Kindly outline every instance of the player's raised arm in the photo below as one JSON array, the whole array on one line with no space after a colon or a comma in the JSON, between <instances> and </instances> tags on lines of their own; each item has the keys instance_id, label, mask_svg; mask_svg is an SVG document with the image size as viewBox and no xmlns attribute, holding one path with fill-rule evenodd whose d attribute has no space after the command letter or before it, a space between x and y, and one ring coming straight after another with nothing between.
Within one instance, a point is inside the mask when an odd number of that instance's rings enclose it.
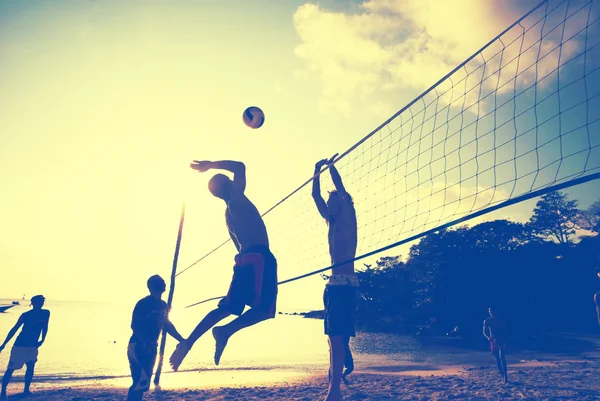
<instances>
[{"instance_id":1,"label":"player's raised arm","mask_svg":"<svg viewBox=\"0 0 600 401\"><path fill-rule=\"evenodd\" d=\"M199 161L195 160L190 165L191 168L200 172L205 172L211 169L219 169L229 171L234 174L233 184L235 189L243 194L246 186L245 166L242 162L234 161Z\"/></svg>"},{"instance_id":2,"label":"player's raised arm","mask_svg":"<svg viewBox=\"0 0 600 401\"><path fill-rule=\"evenodd\" d=\"M334 185L338 193L342 196L346 194L346 191L342 181L342 179L338 171L335 166L332 163L330 166L330 172L332 179ZM335 157L330 160L330 164L332 162Z\"/></svg>"},{"instance_id":3,"label":"player's raised arm","mask_svg":"<svg viewBox=\"0 0 600 401\"><path fill-rule=\"evenodd\" d=\"M313 178L313 183L312 192L312 196L319 212L324 219L328 220L328 210L327 205L321 195L320 184L320 175ZM316 163L315 168L314 174L316 175L321 169L323 165L327 164L327 159L323 159Z\"/></svg>"}]
</instances>

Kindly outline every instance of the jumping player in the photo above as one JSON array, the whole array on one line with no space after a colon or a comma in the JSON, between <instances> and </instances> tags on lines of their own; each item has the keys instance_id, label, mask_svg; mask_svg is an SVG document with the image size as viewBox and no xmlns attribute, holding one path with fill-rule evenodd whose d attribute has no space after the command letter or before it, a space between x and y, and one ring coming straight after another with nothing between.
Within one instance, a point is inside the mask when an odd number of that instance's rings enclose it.
<instances>
[{"instance_id":1,"label":"jumping player","mask_svg":"<svg viewBox=\"0 0 600 401\"><path fill-rule=\"evenodd\" d=\"M497 317L491 306L488 310L490 317L483 322L483 334L490 343L491 352L495 357L499 371L503 378L505 383L508 383L507 366L505 357L506 353L506 344L507 331L505 323ZM489 336L486 334L489 329Z\"/></svg>"},{"instance_id":2,"label":"jumping player","mask_svg":"<svg viewBox=\"0 0 600 401\"><path fill-rule=\"evenodd\" d=\"M37 295L31 298L31 302L32 310L22 314L15 325L9 332L4 342L0 347L0 352L2 352L7 344L17 332L22 325L23 327L12 348L7 369L3 377L0 398L6 398L6 390L14 371L20 369L26 364L25 382L23 395L31 395L30 386L33 378L35 365L37 361L38 349L44 342L47 336L50 314L49 310L42 309L45 299L43 295Z\"/></svg>"},{"instance_id":3,"label":"jumping player","mask_svg":"<svg viewBox=\"0 0 600 401\"><path fill-rule=\"evenodd\" d=\"M270 251L266 227L256 207L244 194L246 185L245 164L234 161L195 161L189 167L200 172L205 172L211 169L220 169L234 173L233 181L224 174L215 174L209 182L209 190L214 196L223 200L226 204L225 220L231 238L237 249L238 253L235 257L234 273L227 296L221 300L217 308L207 314L186 340L179 344L169 360L173 369L177 370L194 343L207 331L221 320L233 314L239 316L227 325L212 328L212 333L217 343L214 358L215 364L219 364L221 356L230 337L239 330L256 324L262 321L275 317L277 292L277 261ZM246 305L250 306L250 310L244 311Z\"/></svg>"},{"instance_id":4,"label":"jumping player","mask_svg":"<svg viewBox=\"0 0 600 401\"><path fill-rule=\"evenodd\" d=\"M133 332L129 342L127 352L133 384L129 389L127 401L141 401L144 393L150 389L150 381L153 371L157 353L158 339L162 328L169 334L178 341L184 341L183 337L178 333L175 327L168 319L168 304L161 298L167 286L164 281L158 274L148 278L147 285L150 295L138 301L133 311L131 327Z\"/></svg>"},{"instance_id":5,"label":"jumping player","mask_svg":"<svg viewBox=\"0 0 600 401\"><path fill-rule=\"evenodd\" d=\"M333 164L335 156L328 160L324 159L315 164L315 175L320 171L322 167L328 164L335 190L329 193L329 197L326 203L321 195L319 175L313 181L312 195L318 210L329 226L328 233L328 239L331 262L335 266L324 291L325 324L325 333L329 338L330 351L329 388L325 401L333 401L342 400L340 386L344 364L348 367L347 374L353 370L354 366L349 346L349 338L355 336L354 320L355 316L358 281L354 269L354 262L343 263L355 258L357 246L357 222L355 208L351 197L344 188L340 174Z\"/></svg>"}]
</instances>

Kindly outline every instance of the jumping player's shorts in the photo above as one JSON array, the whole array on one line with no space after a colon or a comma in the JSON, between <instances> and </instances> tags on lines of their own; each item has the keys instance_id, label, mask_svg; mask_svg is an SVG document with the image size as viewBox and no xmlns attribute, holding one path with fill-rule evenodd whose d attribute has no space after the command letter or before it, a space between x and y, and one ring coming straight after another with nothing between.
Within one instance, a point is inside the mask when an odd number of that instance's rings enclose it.
<instances>
[{"instance_id":1,"label":"jumping player's shorts","mask_svg":"<svg viewBox=\"0 0 600 401\"><path fill-rule=\"evenodd\" d=\"M324 327L325 334L329 336L344 336L346 337L355 336L355 325L354 325L356 309L356 304L358 289L358 281L355 275L338 275L330 277L330 281L326 286L323 297L325 310Z\"/></svg>"},{"instance_id":2,"label":"jumping player's shorts","mask_svg":"<svg viewBox=\"0 0 600 401\"><path fill-rule=\"evenodd\" d=\"M150 388L150 384L157 353L157 345L149 346L145 346L141 343L129 342L127 352L130 368L133 383L129 391L132 392L147 392Z\"/></svg>"},{"instance_id":3,"label":"jumping player's shorts","mask_svg":"<svg viewBox=\"0 0 600 401\"><path fill-rule=\"evenodd\" d=\"M25 347L13 346L10 356L8 365L8 369L15 370L21 369L25 364L30 363L37 363L38 349L37 347Z\"/></svg>"},{"instance_id":4,"label":"jumping player's shorts","mask_svg":"<svg viewBox=\"0 0 600 401\"><path fill-rule=\"evenodd\" d=\"M277 286L277 261L270 251L266 246L254 246L237 255L235 259L234 274L226 297L219 302L219 308L224 309L233 314L238 316L242 314L246 305L250 306L255 309L262 310L270 318L275 317L276 310ZM256 280L256 273L262 270L262 281Z\"/></svg>"},{"instance_id":5,"label":"jumping player's shorts","mask_svg":"<svg viewBox=\"0 0 600 401\"><path fill-rule=\"evenodd\" d=\"M495 353L501 350L503 351L506 350L506 343L504 339L498 338L491 338L490 341L490 345L491 353Z\"/></svg>"}]
</instances>

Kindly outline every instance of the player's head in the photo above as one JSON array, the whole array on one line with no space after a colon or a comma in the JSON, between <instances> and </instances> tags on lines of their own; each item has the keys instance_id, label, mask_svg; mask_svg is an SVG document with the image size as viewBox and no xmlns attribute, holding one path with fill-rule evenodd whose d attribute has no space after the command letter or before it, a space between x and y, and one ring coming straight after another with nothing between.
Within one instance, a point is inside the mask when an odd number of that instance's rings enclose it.
<instances>
[{"instance_id":1,"label":"player's head","mask_svg":"<svg viewBox=\"0 0 600 401\"><path fill-rule=\"evenodd\" d=\"M329 197L327 201L327 205L330 216L337 217L344 207L347 207L353 204L352 199L350 195L346 193L347 201L344 201L337 190L332 190L334 191L329 192Z\"/></svg>"},{"instance_id":2,"label":"player's head","mask_svg":"<svg viewBox=\"0 0 600 401\"><path fill-rule=\"evenodd\" d=\"M495 309L491 306L488 307L488 312L490 316L495 316Z\"/></svg>"},{"instance_id":3,"label":"player's head","mask_svg":"<svg viewBox=\"0 0 600 401\"><path fill-rule=\"evenodd\" d=\"M42 307L43 306L45 301L45 297L42 295L36 295L31 298L30 302L34 309L38 309Z\"/></svg>"},{"instance_id":4,"label":"player's head","mask_svg":"<svg viewBox=\"0 0 600 401\"><path fill-rule=\"evenodd\" d=\"M164 280L158 275L154 275L149 278L147 282L147 286L151 294L155 294L160 295L165 292L166 288L166 284Z\"/></svg>"},{"instance_id":5,"label":"player's head","mask_svg":"<svg viewBox=\"0 0 600 401\"><path fill-rule=\"evenodd\" d=\"M210 191L214 196L227 201L230 199L233 187L233 183L229 177L223 174L215 174L210 180L208 185Z\"/></svg>"},{"instance_id":6,"label":"player's head","mask_svg":"<svg viewBox=\"0 0 600 401\"><path fill-rule=\"evenodd\" d=\"M600 266L599 266L595 268L594 271L594 275L596 275L599 279L600 277Z\"/></svg>"}]
</instances>

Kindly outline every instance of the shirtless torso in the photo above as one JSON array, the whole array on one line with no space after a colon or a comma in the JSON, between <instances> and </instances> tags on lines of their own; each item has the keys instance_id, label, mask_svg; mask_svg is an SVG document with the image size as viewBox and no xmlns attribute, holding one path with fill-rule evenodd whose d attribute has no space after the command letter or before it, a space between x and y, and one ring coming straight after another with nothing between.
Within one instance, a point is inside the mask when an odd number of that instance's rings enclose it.
<instances>
[{"instance_id":1,"label":"shirtless torso","mask_svg":"<svg viewBox=\"0 0 600 401\"><path fill-rule=\"evenodd\" d=\"M347 192L344 186L340 175L335 166L331 165L330 171L336 191L332 192L327 203L321 196L320 183L319 176L313 180L313 186L312 195L318 210L321 215L326 221L328 225L328 237L329 251L332 264L335 265L355 258L357 247L357 221L355 208L351 197ZM349 262L332 268L332 276L347 275L354 275L354 262ZM319 161L315 166L315 174L319 173L322 166L333 162L335 155L332 159Z\"/></svg>"},{"instance_id":2,"label":"shirtless torso","mask_svg":"<svg viewBox=\"0 0 600 401\"><path fill-rule=\"evenodd\" d=\"M505 340L507 335L506 332L506 327L504 323L499 319L495 316L491 316L484 321L484 329L487 328L490 333L490 338L494 339Z\"/></svg>"},{"instance_id":3,"label":"shirtless torso","mask_svg":"<svg viewBox=\"0 0 600 401\"><path fill-rule=\"evenodd\" d=\"M332 264L334 265L354 258L356 254L357 244L357 222L355 208L348 194L339 194L340 202L340 208L337 217L330 216L327 220L329 228L328 234L329 250ZM350 262L334 268L331 271L333 275L345 274L354 274L354 262Z\"/></svg>"},{"instance_id":4,"label":"shirtless torso","mask_svg":"<svg viewBox=\"0 0 600 401\"><path fill-rule=\"evenodd\" d=\"M33 309L22 314L21 318L23 322L23 327L14 344L16 347L37 347L39 343L39 338L45 328L47 329L50 316L50 311L45 309Z\"/></svg>"},{"instance_id":5,"label":"shirtless torso","mask_svg":"<svg viewBox=\"0 0 600 401\"><path fill-rule=\"evenodd\" d=\"M244 251L254 246L261 245L269 247L269 242L266 228L262 218L254 204L242 193L236 193L227 203L226 216L226 223L230 236L239 252Z\"/></svg>"}]
</instances>

